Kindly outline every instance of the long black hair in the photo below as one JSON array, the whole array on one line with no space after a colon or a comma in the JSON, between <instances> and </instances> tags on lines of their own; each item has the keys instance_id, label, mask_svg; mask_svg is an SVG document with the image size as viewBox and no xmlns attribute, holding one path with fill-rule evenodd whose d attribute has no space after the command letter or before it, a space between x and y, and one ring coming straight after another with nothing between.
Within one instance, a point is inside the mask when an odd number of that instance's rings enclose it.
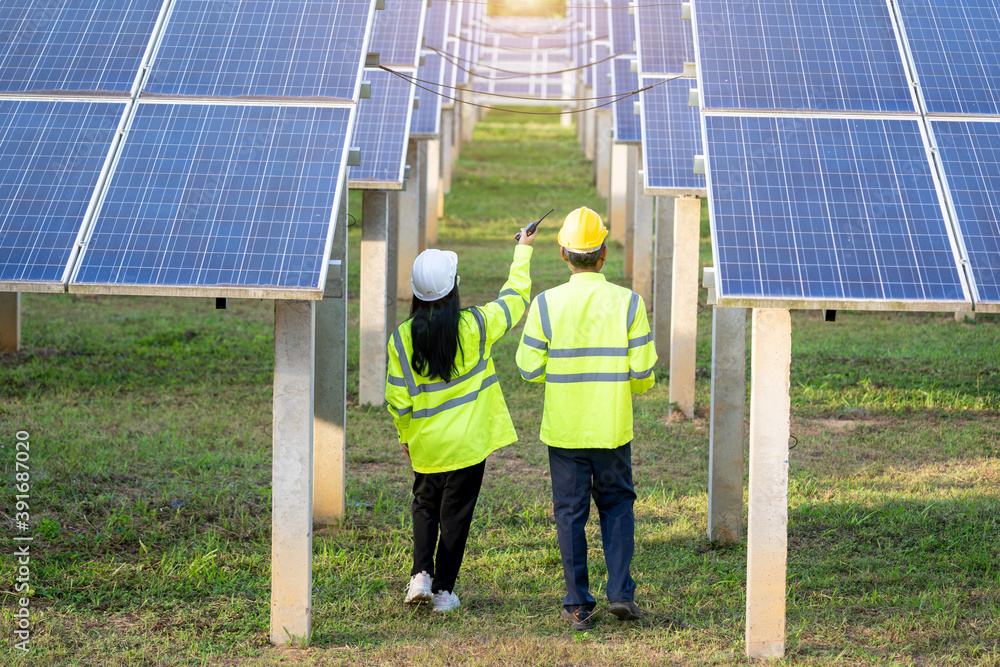
<instances>
[{"instance_id":1,"label":"long black hair","mask_svg":"<svg viewBox=\"0 0 1000 667\"><path fill-rule=\"evenodd\" d=\"M456 358L457 351L461 349L461 342L459 338L459 327L461 310L458 286L456 285L445 297L432 301L423 301L414 295L411 305L411 335L413 350L411 364L414 371L429 378L438 378L448 381L459 374Z\"/></svg>"}]
</instances>

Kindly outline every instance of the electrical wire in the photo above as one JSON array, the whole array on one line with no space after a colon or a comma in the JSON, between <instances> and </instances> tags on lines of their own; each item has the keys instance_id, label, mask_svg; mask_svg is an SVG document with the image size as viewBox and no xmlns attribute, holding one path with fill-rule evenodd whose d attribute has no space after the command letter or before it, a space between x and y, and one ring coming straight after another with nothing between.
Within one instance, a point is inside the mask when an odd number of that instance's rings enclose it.
<instances>
[{"instance_id":1,"label":"electrical wire","mask_svg":"<svg viewBox=\"0 0 1000 667\"><path fill-rule=\"evenodd\" d=\"M425 47L435 52L454 65L459 70L486 81L503 81L534 76L545 77L585 69L627 54L623 53L615 54L588 64L555 71L534 73L513 71L491 66L480 62L479 66L496 71L514 75L509 77L495 77L485 76L460 65L458 61L467 62L471 61L459 57L446 51L432 47Z\"/></svg>"},{"instance_id":2,"label":"electrical wire","mask_svg":"<svg viewBox=\"0 0 1000 667\"><path fill-rule=\"evenodd\" d=\"M444 94L421 84L456 90L460 88L419 79L413 76L380 65L379 68L413 84L417 88L454 102L491 110L495 110L528 115L564 115L581 113L607 106L650 89L674 79L681 78L680 75L668 77L644 87L618 95L593 97L589 98L567 98L551 101L555 104L562 103L593 101L611 98L609 101L586 108L555 112L527 111L482 104L466 101ZM538 98L477 91L478 95L489 95L498 97L536 102Z\"/></svg>"}]
</instances>

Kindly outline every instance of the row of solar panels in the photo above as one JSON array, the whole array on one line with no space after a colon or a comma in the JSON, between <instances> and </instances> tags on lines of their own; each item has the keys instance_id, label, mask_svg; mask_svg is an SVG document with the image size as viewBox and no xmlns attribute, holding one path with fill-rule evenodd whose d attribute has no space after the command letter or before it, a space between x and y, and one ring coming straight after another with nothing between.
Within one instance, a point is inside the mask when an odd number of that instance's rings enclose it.
<instances>
[{"instance_id":1,"label":"row of solar panels","mask_svg":"<svg viewBox=\"0 0 1000 667\"><path fill-rule=\"evenodd\" d=\"M1000 311L1000 203L995 195L1000 185L1000 7L996 0L760 0L735 4L719 0L699 0L694 5L694 27L719 303L754 305L817 304L827 307L896 308Z\"/></svg>"},{"instance_id":2,"label":"row of solar panels","mask_svg":"<svg viewBox=\"0 0 1000 667\"><path fill-rule=\"evenodd\" d=\"M426 0L386 0L385 9L375 13L375 0L242 0L226 4L189 0L73 0L56 6L43 1L7 0L0 15L0 290L89 292L319 298L324 285L336 210L347 173L348 146L361 146L363 159L350 176L393 179L401 184L414 83L380 69L361 69L368 52L377 52L382 62L416 73ZM363 81L371 85L372 97L355 109ZM445 9L451 4L439 0L430 4Z\"/></svg>"}]
</instances>

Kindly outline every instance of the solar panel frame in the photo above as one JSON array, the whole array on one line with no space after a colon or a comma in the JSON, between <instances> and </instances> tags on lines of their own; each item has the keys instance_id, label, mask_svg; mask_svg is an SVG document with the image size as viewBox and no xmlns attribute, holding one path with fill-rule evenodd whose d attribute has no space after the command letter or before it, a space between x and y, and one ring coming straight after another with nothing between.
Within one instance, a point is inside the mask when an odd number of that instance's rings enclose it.
<instances>
[{"instance_id":1,"label":"solar panel frame","mask_svg":"<svg viewBox=\"0 0 1000 667\"><path fill-rule=\"evenodd\" d=\"M0 95L20 97L30 93L76 97L93 95L127 98L133 97L139 89L143 71L165 19L168 3L163 0L121 0L120 4L128 3L129 7L112 7L113 2L95 3L90 0L75 0L58 8L40 6L32 0L6 0L0 10L0 73ZM88 21L88 30L66 28L56 29L67 12L88 12L92 17L117 12L123 13L125 17L106 16L97 21ZM106 33L94 28L94 22L109 26L120 39L111 44L100 44L97 39ZM45 62L50 62L53 69L63 73L58 82L54 76L32 83L31 79L46 69ZM137 10L143 14L131 24L128 19L135 3L144 4ZM65 43L60 36L80 35L81 41L75 44ZM15 72L19 69L32 72L19 81ZM133 64L114 68L107 65L129 61ZM38 28L51 20L50 30L44 32ZM106 64L87 66L82 64L96 60ZM51 19L50 12L59 12L60 18ZM88 81L84 75L89 72L97 74ZM106 80L101 74L114 71ZM5 34L13 35L13 39L3 40ZM34 48L42 52L22 53ZM81 85L71 85L67 79L76 81ZM23 67L17 63L27 57ZM40 13L28 15L33 10Z\"/></svg>"},{"instance_id":2,"label":"solar panel frame","mask_svg":"<svg viewBox=\"0 0 1000 667\"><path fill-rule=\"evenodd\" d=\"M100 186L106 177L127 118L130 101L117 99L48 98L8 98L0 99L0 113L9 113L13 122L20 113L22 132L0 142L0 187L0 214L0 291L62 293L97 205ZM61 128L52 127L56 112L62 119L77 118L80 124L61 143L56 136ZM26 121L41 118L47 121L43 127L30 128ZM45 175L51 175L54 182L45 183ZM10 124L3 124L3 136ZM8 175L17 182L8 182Z\"/></svg>"},{"instance_id":3,"label":"solar panel frame","mask_svg":"<svg viewBox=\"0 0 1000 667\"><path fill-rule=\"evenodd\" d=\"M966 311L972 308L968 279L960 269L958 242L949 223L943 188L937 172L932 166L929 139L920 119L907 115L875 117L864 115L766 114L734 114L702 111L703 137L718 305L728 307L850 309L850 310ZM845 228L818 231L805 223L808 211L789 209L806 204L787 196L785 199L747 196L740 199L734 194L741 187L754 187L748 179L763 178L761 188L793 187L798 198L822 194L826 204L821 216L825 220L838 220L837 215L864 207L866 220L878 220L880 224L898 224L891 214L907 206L916 211L927 211L920 224L941 224L936 234L896 234L912 242L939 244L931 249L913 246L909 249L929 252L938 263L921 268L901 266L908 249L879 246L856 228L847 230L844 251L849 258L862 253L901 260L896 265L884 264L886 273L878 273L881 296L842 292L845 285L874 285L874 273L869 274L870 282L825 280L841 289L841 294L775 294L770 288L776 282L792 283L786 279L776 280L770 276L756 279L761 289L737 290L730 281L741 277L730 272L748 268L760 275L762 266L772 272L790 270L782 267L796 267L799 285L807 284L801 274L803 270L812 272L807 278L809 285L816 283L816 272L824 269L831 275L833 266L839 276L842 269L857 273L884 271L878 263L859 260L855 264L781 263L759 261L760 242L755 247L753 236L768 234L793 240L797 234L819 242L824 234L845 238ZM869 177L849 162L835 142L841 136L828 130L809 130L810 124L854 123L859 139L875 135L872 124L893 124L893 137L905 137L905 124L913 130L908 135L918 137L920 144L897 147L906 159L897 175L895 191L900 197L924 198L924 201L894 201L878 194L886 189L870 188L849 180ZM779 172L769 171L765 165L781 158L779 141L741 141L735 136L714 144L711 138L713 132L732 132L724 123L756 123L762 127L766 121L787 126L770 134L787 138L789 127L827 142L823 152L794 154L788 150L789 160L796 166ZM928 276L935 272L941 277L949 272L954 279L947 287L955 293L929 297L899 296L899 286L906 283L881 279L925 269ZM776 225L764 230L751 225L745 230L727 228L729 211L720 212L720 207L730 205L735 215L752 216L754 220L794 220L781 230ZM868 146L849 145L855 156L876 168L899 168L901 156L880 157L874 141ZM750 158L759 163L752 167L748 163L728 171L721 167L726 157L715 146L752 147L755 152ZM811 173L807 168L820 161L832 167L825 172L830 185L825 180L820 188L806 182ZM765 252L788 259L795 247L764 247ZM732 182L722 182L721 174L733 173ZM868 246L856 245L853 236L870 242ZM860 193L870 198L859 202L850 196ZM911 181L905 185L897 181L900 173ZM898 292L886 296L886 284ZM828 193L838 194L839 199L826 200ZM825 250L829 259L838 249ZM722 256L723 248L736 255ZM887 178L876 171L873 178Z\"/></svg>"},{"instance_id":4,"label":"solar panel frame","mask_svg":"<svg viewBox=\"0 0 1000 667\"><path fill-rule=\"evenodd\" d=\"M360 103L350 145L361 148L361 167L353 166L348 176L348 187L354 189L402 190L405 179L405 163L413 111L414 84L384 70L366 69L366 77L372 82L372 97ZM416 71L399 68L399 72L411 78L415 76Z\"/></svg>"},{"instance_id":5,"label":"solar panel frame","mask_svg":"<svg viewBox=\"0 0 1000 667\"><path fill-rule=\"evenodd\" d=\"M323 294L347 159L347 144L355 114L354 108L319 104L256 104L208 103L198 100L140 100L128 122L124 137L68 287L73 293L320 300ZM277 218L284 200L292 201L292 210L310 213L309 221ZM226 135L230 113L245 115L247 122ZM281 276L279 282L265 283L247 276L269 272ZM264 266L264 258L281 254L282 264L276 269ZM246 201L245 193L271 200L256 208ZM206 278L183 283L181 276L196 271ZM169 132L179 132L189 142L169 142ZM186 118L201 115L201 127L196 131ZM206 223L219 233L196 234ZM246 223L256 230L252 235L235 226ZM170 222L171 229L157 229L160 219ZM270 152L269 160L257 159L262 151ZM129 193L144 197L130 203ZM141 277L147 271L156 271L156 276ZM239 278L224 282L223 274ZM118 225L124 218L127 235ZM276 185L262 190L262 182ZM275 159L283 153L288 160Z\"/></svg>"},{"instance_id":6,"label":"solar panel frame","mask_svg":"<svg viewBox=\"0 0 1000 667\"><path fill-rule=\"evenodd\" d=\"M937 118L928 122L935 159L938 164L950 213L956 227L958 242L969 278L975 309L980 312L1000 312L1000 118Z\"/></svg>"},{"instance_id":7,"label":"solar panel frame","mask_svg":"<svg viewBox=\"0 0 1000 667\"><path fill-rule=\"evenodd\" d=\"M692 195L702 197L707 196L707 187L704 174L694 174L695 156L703 154L700 114L698 108L689 106L688 97L691 80L681 78L666 80L650 77L640 77L640 88L662 82L639 94L642 107L641 124L644 193L648 195L659 196L679 196Z\"/></svg>"},{"instance_id":8,"label":"solar panel frame","mask_svg":"<svg viewBox=\"0 0 1000 667\"><path fill-rule=\"evenodd\" d=\"M441 82L444 76L445 66L445 60L437 53L429 52L424 54L424 63L417 71L416 77L420 84L414 88L414 98L417 102L417 108L413 110L410 128L410 138L433 139L440 135L442 101L441 92Z\"/></svg>"},{"instance_id":9,"label":"solar panel frame","mask_svg":"<svg viewBox=\"0 0 1000 667\"><path fill-rule=\"evenodd\" d=\"M746 11L734 12L726 0L698 0L692 11L700 100L702 109L752 111L782 110L793 112L811 111L837 113L917 114L920 110L903 54L903 43L886 0L749 0L739 6ZM797 31L807 31L808 47L799 46L795 33L779 20L792 13L794 7ZM808 66L792 57L801 52L814 55ZM840 24L836 35L830 23L836 19ZM854 30L857 34L844 35L845 30ZM880 60L874 59L877 52L884 57Z\"/></svg>"},{"instance_id":10,"label":"solar panel frame","mask_svg":"<svg viewBox=\"0 0 1000 667\"><path fill-rule=\"evenodd\" d=\"M626 94L639 89L638 75L630 70L635 57L627 56L612 59L612 86L613 94L617 99L612 105L613 117L614 139L615 143L633 143L637 144L641 142L641 131L640 116L634 113L635 104L638 100L638 96Z\"/></svg>"},{"instance_id":11,"label":"solar panel frame","mask_svg":"<svg viewBox=\"0 0 1000 667\"><path fill-rule=\"evenodd\" d=\"M350 104L358 97L360 82L358 73L363 65L374 24L373 0L243 0L233 3L205 3L198 0L173 0L164 30L158 40L141 93L141 97L195 97L207 99L242 98L248 99L323 100L333 103Z\"/></svg>"}]
</instances>

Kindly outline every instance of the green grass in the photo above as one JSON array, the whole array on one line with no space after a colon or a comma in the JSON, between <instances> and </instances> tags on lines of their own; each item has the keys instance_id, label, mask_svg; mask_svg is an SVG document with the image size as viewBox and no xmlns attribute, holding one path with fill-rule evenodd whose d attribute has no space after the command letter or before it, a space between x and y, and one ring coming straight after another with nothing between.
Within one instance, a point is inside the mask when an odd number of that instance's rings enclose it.
<instances>
[{"instance_id":1,"label":"green grass","mask_svg":"<svg viewBox=\"0 0 1000 667\"><path fill-rule=\"evenodd\" d=\"M0 466L12 481L14 432L31 432L34 645L27 659L13 650L10 630L3 633L2 663L31 665L360 664L415 665L743 665L746 546L721 547L706 540L711 308L700 307L696 419L669 420L664 349L655 388L635 400L636 551L634 573L647 620L627 626L606 615L587 634L573 634L557 619L563 580L550 504L545 447L537 439L543 388L521 381L513 364L516 335L506 336L494 350L498 374L521 441L492 455L458 588L464 607L445 619L400 604L410 565L409 468L399 451L387 411L357 406L357 262L349 273L348 514L340 527L317 527L314 545L313 638L309 650L271 648L267 641L269 610L272 304L265 301L232 301L224 312L210 300L24 294L23 353L0 357ZM836 323L825 323L816 311L793 311L792 417L795 446L790 452L787 657L778 664L1000 666L1000 316L983 315L962 324L943 314L840 312ZM567 279L554 239L561 215L582 204L606 211L590 184L591 168L558 118L494 113L477 126L475 141L464 146L441 229L440 246L458 251L465 303L490 301L505 278L515 229L554 206L554 214L541 226L531 267L535 293ZM589 531L593 591L600 601L605 572L596 524ZM3 627L13 628L14 584L5 585ZM622 283L621 247L612 247L606 274ZM13 582L15 562L0 560L1 580ZM350 230L350 258L359 257L360 228ZM710 263L708 227L704 218L702 259ZM14 535L10 490L7 529Z\"/></svg>"}]
</instances>

